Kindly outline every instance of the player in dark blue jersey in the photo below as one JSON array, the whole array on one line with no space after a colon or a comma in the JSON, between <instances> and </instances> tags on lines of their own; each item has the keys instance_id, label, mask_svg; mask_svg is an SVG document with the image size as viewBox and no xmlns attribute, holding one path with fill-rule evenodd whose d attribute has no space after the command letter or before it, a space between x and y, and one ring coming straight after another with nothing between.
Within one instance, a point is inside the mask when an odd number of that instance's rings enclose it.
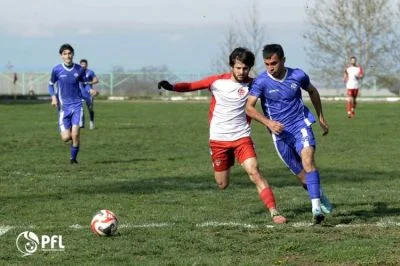
<instances>
[{"instance_id":1,"label":"player in dark blue jersey","mask_svg":"<svg viewBox=\"0 0 400 266\"><path fill-rule=\"evenodd\" d=\"M88 62L85 58L80 60L80 65L85 71L85 75L87 80L86 84L81 83L81 90L83 98L86 103L89 112L90 122L90 130L92 130L95 128L94 123L94 96L93 96L87 92L87 88L84 87L87 86L91 89L92 89L94 84L96 84L100 81L92 70L87 68L88 66Z\"/></svg>"},{"instance_id":2,"label":"player in dark blue jersey","mask_svg":"<svg viewBox=\"0 0 400 266\"><path fill-rule=\"evenodd\" d=\"M58 118L59 128L62 140L66 142L72 140L71 149L71 164L77 163L77 155L79 151L80 137L80 127L83 127L83 119L84 115L83 111L81 90L79 84L80 82L84 83L87 82L84 69L79 65L73 63L74 50L72 46L68 44L63 44L59 50L63 63L55 66L52 70L48 89L52 99L52 106L57 107L59 112ZM96 96L97 92L89 87L86 87L88 93ZM56 92L54 88L55 84L58 87Z\"/></svg>"},{"instance_id":3,"label":"player in dark blue jersey","mask_svg":"<svg viewBox=\"0 0 400 266\"><path fill-rule=\"evenodd\" d=\"M312 103L316 111L319 123L323 131L323 135L327 135L329 130L328 125L324 117L320 97L318 91L311 83L307 74L300 69L296 69L285 67L285 60L283 48L278 44L271 44L265 46L263 50L263 57L267 70L259 75L253 82L250 89L248 100L246 106L246 113L252 118L263 124L270 130L275 147L279 156L287 166L299 179L309 194L311 200L314 223L321 223L324 219L324 213L330 213L332 210L332 206L322 191L320 183L320 176L315 162L314 155L316 144L315 138L311 126L317 120L302 101L302 90L308 92ZM257 111L255 106L259 98L261 101L262 108L264 115Z\"/></svg>"}]
</instances>

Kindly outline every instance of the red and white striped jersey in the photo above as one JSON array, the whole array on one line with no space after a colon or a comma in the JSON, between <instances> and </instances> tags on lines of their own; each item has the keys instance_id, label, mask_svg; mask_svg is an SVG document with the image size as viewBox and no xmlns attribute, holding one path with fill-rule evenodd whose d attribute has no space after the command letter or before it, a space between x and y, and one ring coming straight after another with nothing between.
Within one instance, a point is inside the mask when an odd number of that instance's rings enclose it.
<instances>
[{"instance_id":1,"label":"red and white striped jersey","mask_svg":"<svg viewBox=\"0 0 400 266\"><path fill-rule=\"evenodd\" d=\"M208 77L202 80L190 83L176 83L174 86L174 91L185 92L205 89L209 89L212 95L209 112L210 140L225 141L233 141L241 138L250 136L251 132L249 117L245 114L245 105L248 97L249 85L252 79L248 79L241 83L238 82L232 79L232 72Z\"/></svg>"},{"instance_id":2,"label":"red and white striped jersey","mask_svg":"<svg viewBox=\"0 0 400 266\"><path fill-rule=\"evenodd\" d=\"M364 74L363 68L359 66L351 66L347 68L346 69L347 76L346 87L348 89L358 89L360 84L359 83L359 78L361 78Z\"/></svg>"}]
</instances>

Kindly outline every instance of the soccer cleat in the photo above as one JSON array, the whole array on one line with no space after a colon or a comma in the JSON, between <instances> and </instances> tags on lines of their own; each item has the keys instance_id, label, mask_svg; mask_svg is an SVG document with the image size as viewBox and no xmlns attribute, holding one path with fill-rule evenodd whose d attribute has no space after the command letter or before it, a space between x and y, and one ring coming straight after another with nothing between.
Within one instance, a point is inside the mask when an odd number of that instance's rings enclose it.
<instances>
[{"instance_id":1,"label":"soccer cleat","mask_svg":"<svg viewBox=\"0 0 400 266\"><path fill-rule=\"evenodd\" d=\"M78 161L75 159L70 159L70 163L71 165L74 164L78 164Z\"/></svg>"},{"instance_id":2,"label":"soccer cleat","mask_svg":"<svg viewBox=\"0 0 400 266\"><path fill-rule=\"evenodd\" d=\"M321 194L320 200L321 202L321 208L322 212L326 214L330 214L332 212L333 208L333 206L328 199L324 194Z\"/></svg>"},{"instance_id":3,"label":"soccer cleat","mask_svg":"<svg viewBox=\"0 0 400 266\"><path fill-rule=\"evenodd\" d=\"M321 210L314 210L312 211L313 215L313 224L315 225L317 224L321 224L322 222L325 218L325 217Z\"/></svg>"},{"instance_id":4,"label":"soccer cleat","mask_svg":"<svg viewBox=\"0 0 400 266\"><path fill-rule=\"evenodd\" d=\"M90 125L89 129L92 130L96 129L95 128L94 122L90 121Z\"/></svg>"},{"instance_id":5,"label":"soccer cleat","mask_svg":"<svg viewBox=\"0 0 400 266\"><path fill-rule=\"evenodd\" d=\"M275 210L271 212L271 217L273 222L277 224L283 224L287 222L287 219L283 216L276 210Z\"/></svg>"}]
</instances>

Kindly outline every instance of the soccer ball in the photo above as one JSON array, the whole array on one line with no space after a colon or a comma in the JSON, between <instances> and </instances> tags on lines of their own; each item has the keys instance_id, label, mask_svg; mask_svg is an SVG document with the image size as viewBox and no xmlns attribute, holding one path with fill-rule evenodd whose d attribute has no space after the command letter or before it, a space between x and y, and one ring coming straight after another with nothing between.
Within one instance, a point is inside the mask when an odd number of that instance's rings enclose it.
<instances>
[{"instance_id":1,"label":"soccer ball","mask_svg":"<svg viewBox=\"0 0 400 266\"><path fill-rule=\"evenodd\" d=\"M91 224L91 229L96 235L103 236L109 236L115 234L118 228L119 221L118 220L117 216L112 212L108 210L101 210L95 214L92 219Z\"/></svg>"}]
</instances>

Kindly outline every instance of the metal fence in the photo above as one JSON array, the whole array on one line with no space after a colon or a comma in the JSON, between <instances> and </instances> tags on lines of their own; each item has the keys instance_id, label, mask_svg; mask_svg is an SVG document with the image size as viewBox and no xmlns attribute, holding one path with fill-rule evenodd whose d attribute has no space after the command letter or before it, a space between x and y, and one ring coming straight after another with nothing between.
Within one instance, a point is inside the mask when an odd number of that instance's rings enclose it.
<instances>
[{"instance_id":1,"label":"metal fence","mask_svg":"<svg viewBox=\"0 0 400 266\"><path fill-rule=\"evenodd\" d=\"M100 82L94 86L99 91L102 96L145 97L151 97L158 96L162 93L165 96L172 96L179 94L175 92L158 91L157 87L158 81L165 79L173 83L183 81L189 82L201 79L211 74L203 73L188 73L146 72L125 72L121 73L105 73L97 74ZM0 73L0 95L48 95L48 81L50 77L50 73L28 72L21 72L17 73L11 72ZM346 91L343 84L334 88L318 88L320 92L321 96L345 96ZM393 96L393 94L386 89L378 89L375 85L373 89L362 88L361 93L362 96ZM185 97L201 96L209 96L209 92L205 90L189 93L185 93ZM181 93L179 96L183 96Z\"/></svg>"},{"instance_id":2,"label":"metal fence","mask_svg":"<svg viewBox=\"0 0 400 266\"><path fill-rule=\"evenodd\" d=\"M208 75L206 74L202 74L180 73L182 74L158 73L135 72L133 73L102 73L97 75L100 82L94 86L103 96L126 96L133 97L154 96L159 94L160 92L157 88L158 81L165 79L169 80L172 83L182 81L196 81ZM0 73L0 95L48 95L48 82L50 77L49 73L26 72L16 73L12 72L6 73ZM197 95L208 94L207 90L193 93ZM17 80L15 80L15 75L17 76Z\"/></svg>"}]
</instances>

